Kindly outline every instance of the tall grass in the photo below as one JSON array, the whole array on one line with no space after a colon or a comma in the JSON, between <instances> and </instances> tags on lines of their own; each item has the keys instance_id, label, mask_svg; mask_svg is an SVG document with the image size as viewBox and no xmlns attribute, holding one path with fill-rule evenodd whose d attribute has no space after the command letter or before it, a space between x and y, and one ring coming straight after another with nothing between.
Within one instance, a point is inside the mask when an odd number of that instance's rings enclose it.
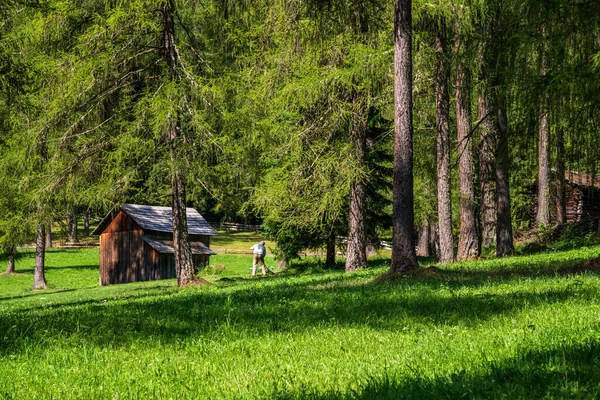
<instances>
[{"instance_id":1,"label":"tall grass","mask_svg":"<svg viewBox=\"0 0 600 400\"><path fill-rule=\"evenodd\" d=\"M349 275L339 271L323 270L311 259L304 268L255 279L249 278L250 256L218 255L210 264L223 266L203 275L214 284L179 289L173 280L98 287L97 249L49 252L47 277L52 289L33 293L31 289L33 259L27 256L17 264L18 276L0 276L0 398L212 398L352 399L357 398L600 398L600 280L596 272L573 268L586 260L600 255L600 246L570 251L458 264L382 283L372 282L385 271L387 258L373 259L371 268Z\"/></svg>"}]
</instances>

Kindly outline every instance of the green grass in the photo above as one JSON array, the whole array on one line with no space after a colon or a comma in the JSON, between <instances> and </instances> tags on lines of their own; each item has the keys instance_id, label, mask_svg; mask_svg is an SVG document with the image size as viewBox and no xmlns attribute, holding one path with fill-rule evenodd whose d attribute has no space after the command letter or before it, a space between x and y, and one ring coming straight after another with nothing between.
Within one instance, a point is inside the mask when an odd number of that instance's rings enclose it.
<instances>
[{"instance_id":1,"label":"green grass","mask_svg":"<svg viewBox=\"0 0 600 400\"><path fill-rule=\"evenodd\" d=\"M211 243L210 247L219 253L226 251L251 252L250 247L264 239L267 248L269 251L276 247L275 243L266 239L263 234L254 232L242 232L222 231L218 231L218 236L211 237Z\"/></svg>"},{"instance_id":2,"label":"green grass","mask_svg":"<svg viewBox=\"0 0 600 400\"><path fill-rule=\"evenodd\" d=\"M372 283L384 271L389 260L383 257L371 260L371 268L354 274L322 270L314 260L307 260L302 272L290 270L268 278L249 279L250 255L217 255L210 264L225 266L203 275L214 284L179 289L173 280L98 287L97 249L50 251L47 260L47 277L51 290L31 292L33 257L27 253L17 264L18 275L0 275L0 398L76 398L80 399L179 398L280 398L284 399L431 398L589 398L600 398L600 280L596 272L573 269L583 261L600 255L600 246L569 251L450 265L434 273L421 273L389 282Z\"/></svg>"}]
</instances>

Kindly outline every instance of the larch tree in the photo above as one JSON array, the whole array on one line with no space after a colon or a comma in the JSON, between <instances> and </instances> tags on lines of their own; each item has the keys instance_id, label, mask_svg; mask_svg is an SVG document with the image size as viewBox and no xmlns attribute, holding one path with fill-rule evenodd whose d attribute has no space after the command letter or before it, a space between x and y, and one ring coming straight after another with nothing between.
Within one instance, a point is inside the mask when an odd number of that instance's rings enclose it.
<instances>
[{"instance_id":1,"label":"larch tree","mask_svg":"<svg viewBox=\"0 0 600 400\"><path fill-rule=\"evenodd\" d=\"M191 248L188 241L185 182L183 172L178 164L180 154L177 150L184 138L180 121L179 110L175 109L172 114L167 115L165 136L168 143L171 166L172 214L173 241L176 275L180 286L193 282L195 274L192 258ZM167 64L171 82L176 82L181 79L181 66L178 61L174 27L175 9L175 0L163 1L161 6L162 20L162 54Z\"/></svg>"},{"instance_id":2,"label":"larch tree","mask_svg":"<svg viewBox=\"0 0 600 400\"><path fill-rule=\"evenodd\" d=\"M385 9L385 2L349 1L330 2L312 1L306 3L306 8L284 10L287 19L293 13L294 41L285 44L291 48L274 48L274 67L278 72L278 93L269 100L272 115L276 116L278 123L273 129L270 148L266 148L262 157L269 162L264 171L264 180L255 190L253 202L263 215L281 250L290 249L289 257L294 257L295 247L291 240L296 232L296 243L305 242L307 246L318 245L318 241L308 238L321 237L321 246L327 238L328 265L334 264L334 234L347 235L345 271L351 272L366 266L367 237L380 222L372 218L373 191L369 190L374 172L372 154L375 147L368 143L383 139L374 138L383 118L378 117L386 106L382 98L388 81L386 63L389 59L384 40L377 32L379 9ZM295 55L293 61L287 59L290 50Z\"/></svg>"},{"instance_id":3,"label":"larch tree","mask_svg":"<svg viewBox=\"0 0 600 400\"><path fill-rule=\"evenodd\" d=\"M497 200L494 173L495 167L495 147L498 128L488 76L489 66L483 58L489 47L489 34L483 37L488 37L488 43L482 41L479 45L478 79L479 85L477 103L477 113L479 128L479 136L478 149L480 197L481 227L482 246L487 247L494 245L496 238L496 204Z\"/></svg>"},{"instance_id":4,"label":"larch tree","mask_svg":"<svg viewBox=\"0 0 600 400\"><path fill-rule=\"evenodd\" d=\"M191 284L195 274L187 234L186 211L186 183L202 172L196 161L203 159L210 144L206 137L210 135L207 120L212 113L206 110L212 103L205 100L212 95L211 89L201 85L204 65L195 41L206 43L203 29L191 31L182 24L183 17L177 14L176 2L171 0L161 1L157 11L155 3L141 0L108 6L93 2L88 3L73 16L78 28L70 32L69 49L63 53L57 80L62 87L47 105L47 116L40 124L51 131L54 145L50 160L53 164L52 172L46 180L45 189L49 192L58 190L85 177L94 179L96 188L85 193L86 205L105 202L116 203L139 197L135 194L142 189L138 181L167 181L170 188L176 271L179 285ZM198 19L207 18L215 9L210 8L196 14ZM145 197L164 202L159 192ZM52 25L64 15L47 18ZM93 14L96 18L86 18L87 13Z\"/></svg>"},{"instance_id":5,"label":"larch tree","mask_svg":"<svg viewBox=\"0 0 600 400\"><path fill-rule=\"evenodd\" d=\"M510 162L508 134L508 123L506 113L506 106L504 99L500 99L497 104L498 122L498 130L495 173L496 180L497 202L496 256L502 257L514 254L514 247L511 209L510 182L509 174L510 172Z\"/></svg>"},{"instance_id":6,"label":"larch tree","mask_svg":"<svg viewBox=\"0 0 600 400\"><path fill-rule=\"evenodd\" d=\"M394 150L393 193L393 223L392 256L391 265L389 273L393 276L414 269L418 266L415 249L414 228L413 162L412 87L412 0L394 0L394 7Z\"/></svg>"},{"instance_id":7,"label":"larch tree","mask_svg":"<svg viewBox=\"0 0 600 400\"><path fill-rule=\"evenodd\" d=\"M552 198L551 193L550 160L550 137L549 114L549 96L546 89L542 89L540 96L538 112L538 151L537 208L536 223L539 228L547 227L550 223L551 212L551 202ZM539 52L540 56L539 66L541 79L545 80L548 69L548 63L546 47L546 28L542 25L540 28L540 48Z\"/></svg>"},{"instance_id":8,"label":"larch tree","mask_svg":"<svg viewBox=\"0 0 600 400\"><path fill-rule=\"evenodd\" d=\"M475 258L479 257L481 248L478 226L478 209L475 194L475 169L473 139L471 128L471 112L470 95L472 87L467 48L468 40L465 36L464 10L459 10L457 17L454 50L454 54L456 62L455 83L456 113L456 121L458 145L458 157L460 204L460 229L458 241L457 259L462 260Z\"/></svg>"},{"instance_id":9,"label":"larch tree","mask_svg":"<svg viewBox=\"0 0 600 400\"><path fill-rule=\"evenodd\" d=\"M449 263L454 261L454 249L452 231L452 211L450 159L451 155L449 124L449 107L450 103L449 98L450 56L448 49L448 28L445 16L438 16L433 19L434 31L435 69L435 86L436 108L435 114L437 138L437 200L438 210L439 250L441 263Z\"/></svg>"}]
</instances>

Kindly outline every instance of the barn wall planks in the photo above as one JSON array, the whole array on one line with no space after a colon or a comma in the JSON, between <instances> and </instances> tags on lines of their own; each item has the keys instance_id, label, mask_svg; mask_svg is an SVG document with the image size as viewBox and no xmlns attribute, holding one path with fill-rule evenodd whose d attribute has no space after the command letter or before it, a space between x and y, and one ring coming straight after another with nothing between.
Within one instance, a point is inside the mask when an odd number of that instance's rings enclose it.
<instances>
[{"instance_id":1,"label":"barn wall planks","mask_svg":"<svg viewBox=\"0 0 600 400\"><path fill-rule=\"evenodd\" d=\"M581 187L573 184L565 184L565 194L566 214L567 222L576 222L598 218L600 217L600 190L598 189ZM537 190L535 186L532 186L531 201L531 205L529 213L531 226L535 226L538 203L537 198ZM552 210L552 218L556 219L556 210Z\"/></svg>"},{"instance_id":2,"label":"barn wall planks","mask_svg":"<svg viewBox=\"0 0 600 400\"><path fill-rule=\"evenodd\" d=\"M173 254L161 254L142 238L146 237L161 240L172 241L172 233L156 231L148 229L144 230L122 209L100 234L100 285L106 285L118 283L175 278L176 274ZM193 255L193 264L197 269L201 269L208 265L209 255ZM202 242L205 246L210 246L210 235L189 235L188 240L196 242Z\"/></svg>"}]
</instances>

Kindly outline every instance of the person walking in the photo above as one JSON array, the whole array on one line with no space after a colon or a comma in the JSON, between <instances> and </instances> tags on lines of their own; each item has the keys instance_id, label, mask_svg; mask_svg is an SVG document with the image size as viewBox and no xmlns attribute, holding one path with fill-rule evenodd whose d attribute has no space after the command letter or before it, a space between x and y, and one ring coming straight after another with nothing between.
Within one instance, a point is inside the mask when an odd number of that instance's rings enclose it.
<instances>
[{"instance_id":1,"label":"person walking","mask_svg":"<svg viewBox=\"0 0 600 400\"><path fill-rule=\"evenodd\" d=\"M260 241L259 243L252 246L251 248L254 254L252 272L253 278L256 274L257 263L261 263L262 272L263 276L266 276L266 267L264 262L264 258L266 254L265 241Z\"/></svg>"}]
</instances>

